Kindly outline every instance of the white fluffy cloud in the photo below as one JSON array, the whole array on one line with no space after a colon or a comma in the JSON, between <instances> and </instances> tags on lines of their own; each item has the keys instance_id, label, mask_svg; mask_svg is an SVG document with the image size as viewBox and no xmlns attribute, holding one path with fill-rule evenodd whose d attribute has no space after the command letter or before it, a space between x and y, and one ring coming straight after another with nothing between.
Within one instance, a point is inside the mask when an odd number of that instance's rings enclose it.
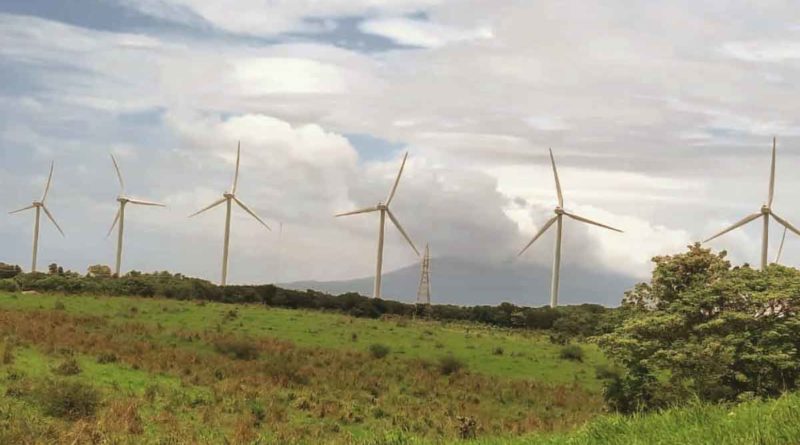
<instances>
[{"instance_id":1,"label":"white fluffy cloud","mask_svg":"<svg viewBox=\"0 0 800 445\"><path fill-rule=\"evenodd\" d=\"M337 0L332 2L243 0L223 3L198 0L124 1L146 13L184 23L197 33L97 31L30 17L0 15L0 61L8 88L2 89L0 167L8 172L0 199L16 202L36 191L42 164L56 157L60 197L67 223L104 233L113 215L113 179L105 152L130 153L123 161L137 191L169 202L172 210L133 214L131 234L144 234L128 253L131 267L176 269L215 278L221 222L210 215L186 225L185 215L229 187L235 141L243 143L242 197L273 225L285 222L285 278L344 278L372 273L375 223L370 217L334 221L332 212L379 201L388 191L403 147L413 152L396 204L398 216L415 239L433 241L437 255L512 255L545 219L554 202L546 148L553 147L558 160L568 207L627 230L625 236L570 224L566 259L602 268L644 276L650 256L675 250L756 209L763 202L771 135L779 137L779 207L790 221L800 220L792 193L800 184L793 172L798 161L800 89L791 81L798 73L794 4L767 2L757 8L726 2L610 5L606 2L414 1ZM236 218L234 279L257 281L276 266L277 239L241 215ZM361 31L419 48L359 53L312 37L344 17L356 17ZM751 228L715 242L743 261L756 261L758 230ZM28 226L20 219L0 222L0 238L23 264L28 242L17 238ZM398 267L416 261L399 236L390 230L386 267ZM78 244L107 253L111 246L78 235L52 247L65 256ZM354 134L370 136L392 148L358 147L346 138ZM183 252L154 267L147 259L166 249ZM75 269L99 260L89 253L71 254ZM786 262L799 261L788 240ZM209 24L225 33L200 36ZM280 34L306 31L308 39ZM202 234L207 243L194 242L191 235Z\"/></svg>"}]
</instances>

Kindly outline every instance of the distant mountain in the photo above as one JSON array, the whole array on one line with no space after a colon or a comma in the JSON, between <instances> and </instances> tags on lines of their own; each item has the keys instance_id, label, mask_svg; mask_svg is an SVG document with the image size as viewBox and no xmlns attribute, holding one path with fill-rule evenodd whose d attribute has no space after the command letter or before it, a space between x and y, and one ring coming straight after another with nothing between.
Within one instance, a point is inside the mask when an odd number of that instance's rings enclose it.
<instances>
[{"instance_id":1,"label":"distant mountain","mask_svg":"<svg viewBox=\"0 0 800 445\"><path fill-rule=\"evenodd\" d=\"M498 264L472 262L455 258L445 257L431 259L432 299L434 303L466 305L495 305L505 301L526 306L541 306L549 303L551 272L549 268L517 262ZM605 271L590 270L573 265L562 266L560 304L594 303L609 306L618 306L624 293L640 280L633 277ZM384 298L407 302L415 302L420 275L419 265L413 265L384 274L382 291ZM283 288L303 290L311 289L333 294L356 292L368 296L372 294L373 276L343 281L303 281L281 284Z\"/></svg>"}]
</instances>

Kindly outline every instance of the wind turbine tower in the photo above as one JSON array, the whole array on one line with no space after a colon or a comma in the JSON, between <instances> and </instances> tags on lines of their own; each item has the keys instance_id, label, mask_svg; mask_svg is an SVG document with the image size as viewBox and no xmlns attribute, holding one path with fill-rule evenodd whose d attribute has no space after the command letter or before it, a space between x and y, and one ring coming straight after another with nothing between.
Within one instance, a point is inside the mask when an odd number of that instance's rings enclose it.
<instances>
[{"instance_id":1,"label":"wind turbine tower","mask_svg":"<svg viewBox=\"0 0 800 445\"><path fill-rule=\"evenodd\" d=\"M429 306L431 303L431 294L430 271L430 255L429 246L427 243L426 245L421 265L421 277L417 297L417 304L420 304Z\"/></svg>"},{"instance_id":2,"label":"wind turbine tower","mask_svg":"<svg viewBox=\"0 0 800 445\"><path fill-rule=\"evenodd\" d=\"M335 215L335 217L339 217L364 213L380 212L379 227L377 249L376 271L373 294L374 298L381 298L381 291L382 269L384 240L385 226L385 220L387 215L394 225L400 232L417 255L420 256L419 252L397 219L391 211L389 206L395 195L404 167L408 154L409 153L405 153L394 184L389 194L385 204L381 202L374 206Z\"/></svg>"},{"instance_id":3,"label":"wind turbine tower","mask_svg":"<svg viewBox=\"0 0 800 445\"><path fill-rule=\"evenodd\" d=\"M125 211L128 204L147 206L166 207L162 204L128 197L125 193L125 185L123 177L117 161L113 154L111 154L112 161L120 184L120 193L117 198L119 207L111 227L106 237L110 236L116 226L118 225L117 244L115 267L115 276L120 277L123 248L125 217Z\"/></svg>"},{"instance_id":4,"label":"wind turbine tower","mask_svg":"<svg viewBox=\"0 0 800 445\"><path fill-rule=\"evenodd\" d=\"M776 138L773 138L772 155L767 201L762 206L759 212L750 215L737 222L731 226L704 241L706 243L755 220L761 218L763 223L762 230L761 270L765 270L768 264L769 232L769 227L770 217L774 218L777 222L795 234L800 235L800 231L790 223L773 212L772 207L774 198L775 188L776 154Z\"/></svg>"},{"instance_id":5,"label":"wind turbine tower","mask_svg":"<svg viewBox=\"0 0 800 445\"><path fill-rule=\"evenodd\" d=\"M54 164L51 162L50 170L43 195L38 201L35 201L29 206L10 212L10 214L14 214L33 209L35 210L35 214L33 234L33 242L32 259L31 272L36 272L37 268L37 262L41 213L43 210L47 217L54 225L63 237L64 233L46 206L45 203L51 184L53 174Z\"/></svg>"},{"instance_id":6,"label":"wind turbine tower","mask_svg":"<svg viewBox=\"0 0 800 445\"><path fill-rule=\"evenodd\" d=\"M189 216L191 218L224 203L226 204L226 214L224 234L224 240L222 260L222 268L221 285L225 286L227 282L231 224L232 205L234 202L267 229L271 231L270 227L253 211L236 196L238 185L240 165L240 156L241 152L239 143L237 147L236 168L232 186L230 190L223 193L222 198Z\"/></svg>"},{"instance_id":7,"label":"wind turbine tower","mask_svg":"<svg viewBox=\"0 0 800 445\"><path fill-rule=\"evenodd\" d=\"M577 221L597 226L621 233L623 231L607 225L602 224L566 211L563 208L564 202L560 183L552 151L550 149L550 158L555 181L558 203L554 210L555 216L548 220L527 245L519 252L518 256L520 256L540 237L555 223L556 225L555 245L551 286L551 299L550 306L554 308L558 306L558 301L560 282L560 274L561 252L563 224L563 217L566 216Z\"/></svg>"}]
</instances>

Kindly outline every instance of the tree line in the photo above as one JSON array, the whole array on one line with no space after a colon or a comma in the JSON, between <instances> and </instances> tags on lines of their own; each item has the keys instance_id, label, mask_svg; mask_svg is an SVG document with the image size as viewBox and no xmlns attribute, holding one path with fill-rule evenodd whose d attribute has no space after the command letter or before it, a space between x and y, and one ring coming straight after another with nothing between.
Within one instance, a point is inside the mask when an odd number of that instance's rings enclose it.
<instances>
[{"instance_id":1,"label":"tree line","mask_svg":"<svg viewBox=\"0 0 800 445\"><path fill-rule=\"evenodd\" d=\"M155 297L184 300L201 300L225 303L256 303L274 307L333 311L357 317L376 318L387 316L413 317L417 316L439 321L459 321L476 322L504 328L554 330L552 340L563 343L576 336L586 337L609 331L615 324L614 310L600 305L587 304L553 309L549 307L524 307L505 302L495 306L420 305L367 297L356 293L333 295L312 290L305 291L285 289L272 285L234 285L220 286L205 280L164 271L149 273L133 271L119 278L114 278L108 266L94 265L83 275L62 268L55 264L50 265L47 273L22 273L18 267L0 263L0 290L93 295Z\"/></svg>"}]
</instances>

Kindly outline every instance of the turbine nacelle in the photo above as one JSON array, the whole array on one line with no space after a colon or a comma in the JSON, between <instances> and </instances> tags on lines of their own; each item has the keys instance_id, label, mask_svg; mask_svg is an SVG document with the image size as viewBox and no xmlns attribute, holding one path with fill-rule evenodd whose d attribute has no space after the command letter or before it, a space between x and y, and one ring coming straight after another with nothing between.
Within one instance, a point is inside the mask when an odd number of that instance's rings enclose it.
<instances>
[{"instance_id":1,"label":"turbine nacelle","mask_svg":"<svg viewBox=\"0 0 800 445\"><path fill-rule=\"evenodd\" d=\"M772 212L771 211L770 207L766 204L762 205L762 206L760 211L762 215L768 215Z\"/></svg>"},{"instance_id":2,"label":"turbine nacelle","mask_svg":"<svg viewBox=\"0 0 800 445\"><path fill-rule=\"evenodd\" d=\"M558 206L556 208L555 206L554 213L557 215L564 215L566 212L562 207Z\"/></svg>"}]
</instances>

